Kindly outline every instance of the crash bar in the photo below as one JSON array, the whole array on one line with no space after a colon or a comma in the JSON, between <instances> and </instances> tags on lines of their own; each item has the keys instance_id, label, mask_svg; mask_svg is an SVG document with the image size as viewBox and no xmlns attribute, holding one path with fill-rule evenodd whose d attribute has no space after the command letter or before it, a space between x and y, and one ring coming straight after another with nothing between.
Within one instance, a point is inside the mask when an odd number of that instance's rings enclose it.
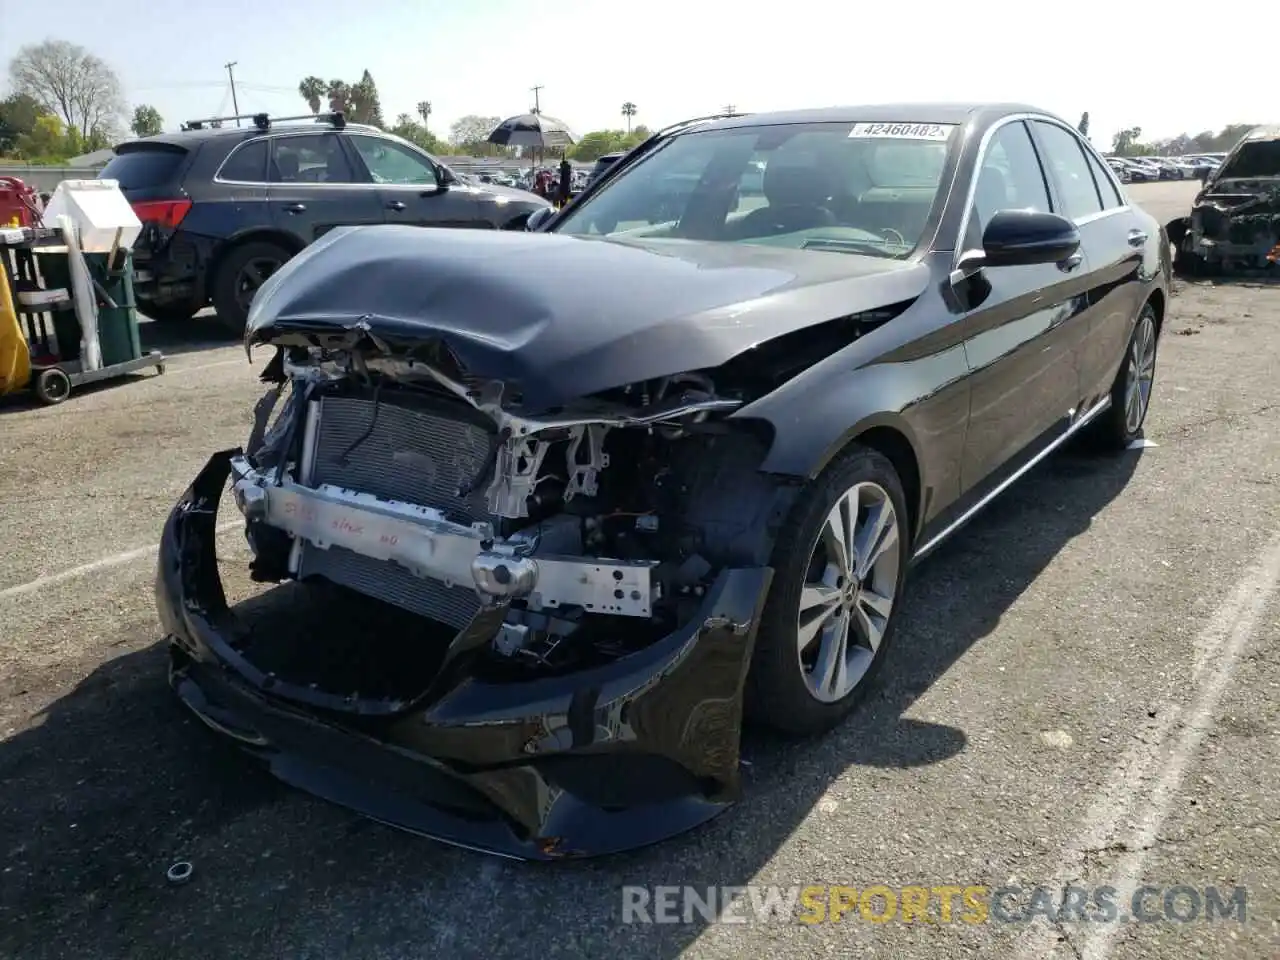
<instances>
[{"instance_id":1,"label":"crash bar","mask_svg":"<svg viewBox=\"0 0 1280 960\"><path fill-rule=\"evenodd\" d=\"M247 520L263 522L325 550L336 546L378 560L396 563L419 577L441 581L447 586L473 586L489 604L524 598L532 609L579 606L588 612L646 618L652 615L652 563L599 558L526 556L517 548L533 546L496 540L488 523L468 527L448 520L440 510L323 484L310 489L285 478L278 482L253 468L245 457L234 457L231 463L235 501Z\"/></svg>"}]
</instances>

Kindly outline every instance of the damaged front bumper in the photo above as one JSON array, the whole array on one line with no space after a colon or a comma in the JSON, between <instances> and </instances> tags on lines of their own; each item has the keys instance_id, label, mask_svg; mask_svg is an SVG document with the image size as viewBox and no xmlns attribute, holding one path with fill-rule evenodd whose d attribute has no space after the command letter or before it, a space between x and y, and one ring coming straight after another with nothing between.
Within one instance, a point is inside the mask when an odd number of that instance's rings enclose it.
<instances>
[{"instance_id":1,"label":"damaged front bumper","mask_svg":"<svg viewBox=\"0 0 1280 960\"><path fill-rule=\"evenodd\" d=\"M171 644L171 684L181 699L203 722L266 761L280 779L381 821L458 845L516 858L544 860L613 853L665 839L713 818L737 798L743 687L771 572L768 568L723 569L707 592L698 613L674 631L638 651L601 665L524 680L479 680L466 666L502 622L502 610L487 607L453 639L436 682L403 708L376 715L341 714L287 694L271 673L260 670L238 648L245 626L228 606L217 568L215 537L218 505L239 450L215 455L180 499L165 525L159 559L157 598L160 617Z\"/></svg>"}]
</instances>

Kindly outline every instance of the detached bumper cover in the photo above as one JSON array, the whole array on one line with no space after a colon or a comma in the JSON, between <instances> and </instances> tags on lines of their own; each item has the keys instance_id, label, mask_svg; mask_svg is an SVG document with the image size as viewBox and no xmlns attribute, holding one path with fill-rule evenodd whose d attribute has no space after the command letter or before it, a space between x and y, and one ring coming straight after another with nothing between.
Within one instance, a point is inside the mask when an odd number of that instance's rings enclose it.
<instances>
[{"instance_id":1,"label":"detached bumper cover","mask_svg":"<svg viewBox=\"0 0 1280 960\"><path fill-rule=\"evenodd\" d=\"M689 623L636 654L566 675L518 682L482 683L462 670L403 713L351 723L270 694L270 684L235 650L242 628L227 604L217 570L214 543L218 504L237 450L215 454L177 504L164 527L157 581L158 610L172 649L171 684L182 701L203 721L267 762L272 772L288 783L382 821L450 843L517 858L546 860L613 853L662 840L709 820L738 797L742 690L771 571L765 568L724 570Z\"/></svg>"}]
</instances>

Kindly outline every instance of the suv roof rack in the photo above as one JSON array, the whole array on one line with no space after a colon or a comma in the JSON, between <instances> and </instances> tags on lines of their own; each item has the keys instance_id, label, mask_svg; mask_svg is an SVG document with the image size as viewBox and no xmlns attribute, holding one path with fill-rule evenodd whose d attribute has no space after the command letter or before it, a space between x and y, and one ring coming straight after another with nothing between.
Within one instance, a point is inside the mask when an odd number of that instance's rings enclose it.
<instances>
[{"instance_id":1,"label":"suv roof rack","mask_svg":"<svg viewBox=\"0 0 1280 960\"><path fill-rule=\"evenodd\" d=\"M207 125L221 124L228 121L251 120L256 128L264 131L269 129L273 123L292 121L308 120L318 123L327 123L335 129L342 129L347 125L343 111L332 111L325 113L278 117L273 117L264 112L260 113L206 118L187 121L183 126L183 130L202 130Z\"/></svg>"}]
</instances>

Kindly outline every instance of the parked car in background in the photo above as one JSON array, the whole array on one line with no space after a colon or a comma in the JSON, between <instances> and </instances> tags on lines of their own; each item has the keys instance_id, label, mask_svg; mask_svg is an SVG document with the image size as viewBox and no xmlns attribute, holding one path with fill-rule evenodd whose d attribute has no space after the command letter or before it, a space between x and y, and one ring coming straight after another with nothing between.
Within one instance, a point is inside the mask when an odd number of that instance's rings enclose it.
<instances>
[{"instance_id":1,"label":"parked car in background","mask_svg":"<svg viewBox=\"0 0 1280 960\"><path fill-rule=\"evenodd\" d=\"M535 195L464 177L409 142L371 126L347 124L340 113L276 120L262 114L241 117L253 121L247 127L208 127L209 121L192 121L186 130L122 142L98 177L117 180L144 227L134 247L135 291L142 312L160 321L185 321L212 301L221 323L231 331L242 331L252 298L263 282L298 252L336 226L388 223L493 229L522 229L530 213L549 205Z\"/></svg>"},{"instance_id":2,"label":"parked car in background","mask_svg":"<svg viewBox=\"0 0 1280 960\"><path fill-rule=\"evenodd\" d=\"M536 212L527 232L349 230L278 271L254 306L245 342L278 351L268 397L288 398L270 430L266 402L245 450L214 454L169 516L162 535L156 594L175 694L210 727L269 760L277 776L401 827L516 858L554 860L646 845L711 819L740 795L742 713L787 733L816 735L837 725L869 694L891 648L909 570L1049 454L1077 435L1118 453L1139 437L1149 405L1169 288L1169 246L1157 221L1128 201L1106 165L1070 123L1031 107L890 104L725 117L658 132L558 213ZM245 520L255 580L309 582L308 600L261 631L228 610L216 548L228 479ZM742 195L758 164L763 166L762 197Z\"/></svg>"},{"instance_id":3,"label":"parked car in background","mask_svg":"<svg viewBox=\"0 0 1280 960\"><path fill-rule=\"evenodd\" d=\"M1159 172L1147 164L1137 162L1134 158L1120 157L1108 157L1107 162L1113 169L1118 167L1124 170L1128 177L1128 182L1147 182L1159 180Z\"/></svg>"},{"instance_id":4,"label":"parked car in background","mask_svg":"<svg viewBox=\"0 0 1280 960\"><path fill-rule=\"evenodd\" d=\"M584 187L589 185L593 182L598 179L614 165L619 160L625 155L625 151L602 155L597 159L587 177Z\"/></svg>"},{"instance_id":5,"label":"parked car in background","mask_svg":"<svg viewBox=\"0 0 1280 960\"><path fill-rule=\"evenodd\" d=\"M1132 174L1128 164L1116 157L1106 157L1105 159L1108 165L1122 183L1129 183L1132 179Z\"/></svg>"}]
</instances>

